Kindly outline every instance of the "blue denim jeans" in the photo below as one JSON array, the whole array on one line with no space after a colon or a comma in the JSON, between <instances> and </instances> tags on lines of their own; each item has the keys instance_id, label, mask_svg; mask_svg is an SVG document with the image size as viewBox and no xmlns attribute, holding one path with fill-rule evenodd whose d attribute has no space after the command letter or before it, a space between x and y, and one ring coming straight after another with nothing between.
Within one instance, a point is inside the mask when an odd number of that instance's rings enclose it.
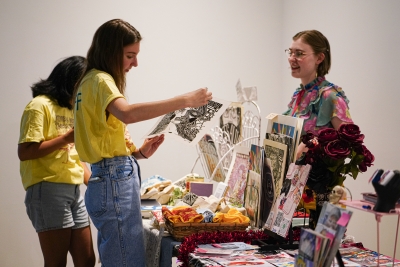
<instances>
[{"instance_id":1,"label":"blue denim jeans","mask_svg":"<svg viewBox=\"0 0 400 267\"><path fill-rule=\"evenodd\" d=\"M143 227L141 215L140 200L140 169L135 158L127 156L120 156L122 157L107 158L91 165L92 172L85 195L85 201L88 213L93 223L98 231L98 249L102 266L107 267L126 267L130 266L141 267L145 267L145 252Z\"/></svg>"}]
</instances>

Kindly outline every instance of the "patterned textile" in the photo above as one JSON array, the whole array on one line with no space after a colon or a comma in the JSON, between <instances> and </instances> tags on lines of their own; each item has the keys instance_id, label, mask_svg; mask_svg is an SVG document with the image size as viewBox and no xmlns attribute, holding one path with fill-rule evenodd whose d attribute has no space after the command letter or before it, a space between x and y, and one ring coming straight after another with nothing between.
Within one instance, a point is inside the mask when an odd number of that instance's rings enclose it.
<instances>
[{"instance_id":1,"label":"patterned textile","mask_svg":"<svg viewBox=\"0 0 400 267\"><path fill-rule=\"evenodd\" d=\"M318 77L310 83L304 86L302 85L296 89L288 106L289 109L282 114L285 115L303 118L304 120L302 135L311 130L315 134L320 130L326 128L333 128L331 121L332 117L337 117L344 122L351 123L353 122L350 115L348 105L349 101L341 87L339 87L325 80L325 77Z\"/></svg>"}]
</instances>

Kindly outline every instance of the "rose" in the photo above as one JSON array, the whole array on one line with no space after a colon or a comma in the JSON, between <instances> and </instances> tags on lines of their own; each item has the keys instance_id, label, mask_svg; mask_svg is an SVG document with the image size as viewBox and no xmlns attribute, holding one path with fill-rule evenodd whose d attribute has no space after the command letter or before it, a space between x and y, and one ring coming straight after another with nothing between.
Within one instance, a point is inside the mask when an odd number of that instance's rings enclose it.
<instances>
[{"instance_id":1,"label":"rose","mask_svg":"<svg viewBox=\"0 0 400 267\"><path fill-rule=\"evenodd\" d=\"M363 160L358 166L361 172L365 172L367 169L367 167L371 167L373 162L375 158L374 155L363 145L360 146L355 148L356 153L362 156L363 156Z\"/></svg>"},{"instance_id":2,"label":"rose","mask_svg":"<svg viewBox=\"0 0 400 267\"><path fill-rule=\"evenodd\" d=\"M338 132L335 129L331 128L325 128L327 129L323 129L318 132L318 139L319 143L323 143L321 144L327 143L331 141L336 140L339 138Z\"/></svg>"},{"instance_id":3,"label":"rose","mask_svg":"<svg viewBox=\"0 0 400 267\"><path fill-rule=\"evenodd\" d=\"M347 157L351 152L351 150L346 142L342 140L335 140L328 143L327 144L324 149L324 151L326 154L328 156L333 159L342 159Z\"/></svg>"},{"instance_id":4,"label":"rose","mask_svg":"<svg viewBox=\"0 0 400 267\"><path fill-rule=\"evenodd\" d=\"M364 137L363 133L362 135L358 126L354 124L341 124L338 130L339 134L340 137L349 142L354 143L359 143L359 144L363 143Z\"/></svg>"}]
</instances>

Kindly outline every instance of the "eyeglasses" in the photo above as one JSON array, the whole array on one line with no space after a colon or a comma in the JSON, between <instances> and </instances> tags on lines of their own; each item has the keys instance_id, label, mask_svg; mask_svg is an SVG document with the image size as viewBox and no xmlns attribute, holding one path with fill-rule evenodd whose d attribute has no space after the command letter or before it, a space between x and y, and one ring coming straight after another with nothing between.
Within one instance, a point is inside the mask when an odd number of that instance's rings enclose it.
<instances>
[{"instance_id":1,"label":"eyeglasses","mask_svg":"<svg viewBox=\"0 0 400 267\"><path fill-rule=\"evenodd\" d=\"M302 60L305 57L311 54L315 54L313 53L306 54L302 51L298 50L293 51L290 49L285 49L285 52L289 59L290 58L293 56L293 57L298 60Z\"/></svg>"}]
</instances>

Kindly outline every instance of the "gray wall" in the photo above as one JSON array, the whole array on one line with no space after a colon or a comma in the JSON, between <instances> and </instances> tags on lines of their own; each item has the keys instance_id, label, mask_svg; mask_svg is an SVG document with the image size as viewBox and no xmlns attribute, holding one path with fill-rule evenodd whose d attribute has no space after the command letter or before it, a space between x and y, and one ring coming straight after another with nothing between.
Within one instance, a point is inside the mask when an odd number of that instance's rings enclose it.
<instances>
[{"instance_id":1,"label":"gray wall","mask_svg":"<svg viewBox=\"0 0 400 267\"><path fill-rule=\"evenodd\" d=\"M30 85L40 78L46 78L57 62L62 58L73 55L85 55L95 31L102 23L113 18L121 18L127 20L139 30L143 36L138 68L132 69L127 78L127 96L131 103L164 99L204 86L212 90L215 97L233 101L236 99L235 84L240 77L243 86L257 86L262 118L262 135L265 131L265 116L272 112L279 113L284 111L294 89L298 86L299 82L291 77L283 50L291 45L291 38L296 32L306 29L319 29L330 39L333 61L332 69L327 79L343 87L350 100L350 110L354 120L366 135L366 145L376 156L375 166L358 177L356 181L346 180L346 185L351 189L354 199L359 199L362 192L373 191L367 179L376 168L397 169L399 145L397 141L398 93L396 86L399 69L399 51L400 33L395 29L400 21L395 11L400 9L400 2L395 0L347 1L342 0L326 1L307 0L303 1L255 0L186 1L180 0L156 1L123 0L115 1L45 1L2 0L0 4L0 79L3 85L0 103L0 134L3 151L0 155L0 211L1 217L0 266L44 266L38 239L25 212L24 193L19 174L19 162L16 151L19 132L20 117L25 106L31 98ZM140 161L143 178L156 174L172 180L179 179L190 171L196 158L195 148L185 146L175 140L167 140L151 159ZM370 249L376 249L376 223L374 215L355 210L347 232ZM381 221L381 252L391 255L393 251L395 230L397 221L395 216L386 216ZM154 124L155 119L128 126L134 141L140 146L141 139ZM194 171L202 173L199 163ZM70 259L68 266L73 266Z\"/></svg>"}]
</instances>

